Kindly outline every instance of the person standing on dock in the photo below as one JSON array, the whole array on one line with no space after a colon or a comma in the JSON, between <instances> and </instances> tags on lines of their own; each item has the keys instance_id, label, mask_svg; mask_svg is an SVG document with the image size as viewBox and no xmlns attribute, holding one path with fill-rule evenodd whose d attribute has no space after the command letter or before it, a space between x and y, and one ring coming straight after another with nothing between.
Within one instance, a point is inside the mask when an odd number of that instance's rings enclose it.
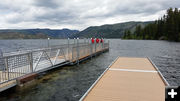
<instances>
[{"instance_id":1,"label":"person standing on dock","mask_svg":"<svg viewBox=\"0 0 180 101\"><path fill-rule=\"evenodd\" d=\"M94 38L91 38L91 41L93 45L94 43Z\"/></svg>"},{"instance_id":2,"label":"person standing on dock","mask_svg":"<svg viewBox=\"0 0 180 101\"><path fill-rule=\"evenodd\" d=\"M103 43L104 42L103 38L101 38L100 43Z\"/></svg>"},{"instance_id":3,"label":"person standing on dock","mask_svg":"<svg viewBox=\"0 0 180 101\"><path fill-rule=\"evenodd\" d=\"M99 38L96 38L96 43L99 43Z\"/></svg>"}]
</instances>

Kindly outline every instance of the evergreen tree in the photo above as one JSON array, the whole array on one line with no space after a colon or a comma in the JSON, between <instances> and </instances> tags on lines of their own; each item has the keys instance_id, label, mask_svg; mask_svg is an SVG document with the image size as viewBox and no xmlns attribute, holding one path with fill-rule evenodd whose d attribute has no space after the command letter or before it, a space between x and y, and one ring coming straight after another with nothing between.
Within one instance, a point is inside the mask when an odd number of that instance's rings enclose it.
<instances>
[{"instance_id":1,"label":"evergreen tree","mask_svg":"<svg viewBox=\"0 0 180 101\"><path fill-rule=\"evenodd\" d=\"M139 25L137 25L133 34L128 34L127 30L126 32L127 36L126 38L144 39L153 39L157 40L162 39L166 39L172 41L180 41L180 10L177 9L179 8L172 9L174 8L170 8L166 11L168 12L161 18L157 20L153 23L147 25L143 28Z\"/></svg>"},{"instance_id":2,"label":"evergreen tree","mask_svg":"<svg viewBox=\"0 0 180 101\"><path fill-rule=\"evenodd\" d=\"M142 34L141 25L137 25L139 26L136 26L135 33L134 31L135 36L137 39L141 39L142 37L140 36L142 36L141 32Z\"/></svg>"}]
</instances>

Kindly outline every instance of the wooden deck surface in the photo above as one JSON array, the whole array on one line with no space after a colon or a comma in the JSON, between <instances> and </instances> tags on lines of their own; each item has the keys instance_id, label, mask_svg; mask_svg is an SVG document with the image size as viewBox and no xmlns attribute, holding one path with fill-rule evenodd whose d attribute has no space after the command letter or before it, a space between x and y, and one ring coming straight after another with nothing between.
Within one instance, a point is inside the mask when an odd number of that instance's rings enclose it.
<instances>
[{"instance_id":1,"label":"wooden deck surface","mask_svg":"<svg viewBox=\"0 0 180 101\"><path fill-rule=\"evenodd\" d=\"M10 88L16 85L17 81L16 83L16 80L12 80L5 83L1 84L0 85L0 92Z\"/></svg>"},{"instance_id":2,"label":"wooden deck surface","mask_svg":"<svg viewBox=\"0 0 180 101\"><path fill-rule=\"evenodd\" d=\"M164 101L165 99L165 87L166 85L163 80L160 76L159 73L149 60L146 58L135 58L119 57L107 70L94 86L83 96L81 100L88 101Z\"/></svg>"}]
</instances>

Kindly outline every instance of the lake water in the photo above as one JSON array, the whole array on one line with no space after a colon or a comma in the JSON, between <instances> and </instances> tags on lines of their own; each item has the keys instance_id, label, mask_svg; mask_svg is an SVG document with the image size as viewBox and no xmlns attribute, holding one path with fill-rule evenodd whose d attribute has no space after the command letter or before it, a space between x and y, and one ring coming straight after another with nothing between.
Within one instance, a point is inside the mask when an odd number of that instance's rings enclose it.
<instances>
[{"instance_id":1,"label":"lake water","mask_svg":"<svg viewBox=\"0 0 180 101\"><path fill-rule=\"evenodd\" d=\"M37 80L37 84L25 90L8 92L3 93L0 97L0 101L56 101L75 101L80 99L80 98L86 91L94 82L98 77L108 66L111 62L119 56L126 57L150 57L157 66L170 85L175 86L180 85L180 43L176 42L161 41L143 40L130 40L110 39L110 48L109 52L104 53L94 58L87 60L83 62L78 66L77 65L71 66L65 66L49 72ZM16 50L21 48L25 49L29 47L43 47L47 46L47 40L0 40L0 47L4 51L9 51ZM51 40L51 45L58 44L62 44L67 43L67 40Z\"/></svg>"}]
</instances>

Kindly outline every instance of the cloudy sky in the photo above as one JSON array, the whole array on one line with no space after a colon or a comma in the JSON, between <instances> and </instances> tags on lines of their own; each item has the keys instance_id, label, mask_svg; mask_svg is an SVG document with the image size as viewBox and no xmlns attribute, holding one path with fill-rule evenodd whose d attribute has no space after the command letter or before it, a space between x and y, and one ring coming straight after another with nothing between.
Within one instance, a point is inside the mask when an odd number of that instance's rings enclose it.
<instances>
[{"instance_id":1,"label":"cloudy sky","mask_svg":"<svg viewBox=\"0 0 180 101\"><path fill-rule=\"evenodd\" d=\"M95 26L105 24L110 24L123 22L130 21L150 21L157 19L163 15L169 7L175 7L179 8L180 6L180 0L0 0L0 29L12 29L16 28L20 29L29 28L46 28L57 29L66 28L82 30L88 27L89 26Z\"/></svg>"}]
</instances>

